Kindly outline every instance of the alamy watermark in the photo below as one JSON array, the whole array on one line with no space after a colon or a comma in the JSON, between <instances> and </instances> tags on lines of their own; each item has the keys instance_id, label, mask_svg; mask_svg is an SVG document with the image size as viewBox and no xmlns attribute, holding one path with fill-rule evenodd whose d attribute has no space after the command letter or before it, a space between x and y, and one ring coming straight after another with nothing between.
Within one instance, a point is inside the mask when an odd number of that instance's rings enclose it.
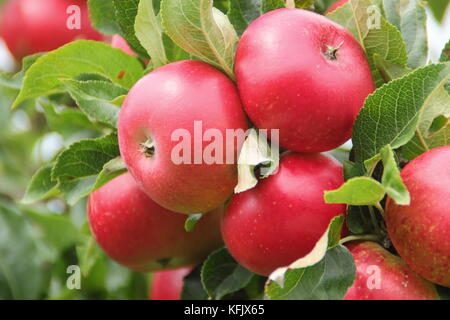
<instances>
[{"instance_id":1,"label":"alamy watermark","mask_svg":"<svg viewBox=\"0 0 450 320\"><path fill-rule=\"evenodd\" d=\"M171 141L178 143L171 149L171 159L173 163L177 165L186 164L241 164L254 165L255 158L260 159L266 157L279 155L279 129L250 129L246 130L242 129L226 129L224 134L222 130L213 128L203 129L203 121L194 121L193 126L193 131L183 128L174 130L171 135ZM270 147L267 140L270 132ZM239 151L239 146L244 146Z\"/></svg>"},{"instance_id":2,"label":"alamy watermark","mask_svg":"<svg viewBox=\"0 0 450 320\"><path fill-rule=\"evenodd\" d=\"M66 273L71 275L67 278L66 283L66 287L70 290L80 290L81 288L81 270L79 266L77 265L71 265L67 267Z\"/></svg>"},{"instance_id":3,"label":"alamy watermark","mask_svg":"<svg viewBox=\"0 0 450 320\"><path fill-rule=\"evenodd\" d=\"M366 285L369 290L380 290L381 288L381 269L376 265L369 265L366 269L366 274L368 274L369 275L366 282Z\"/></svg>"},{"instance_id":4,"label":"alamy watermark","mask_svg":"<svg viewBox=\"0 0 450 320\"><path fill-rule=\"evenodd\" d=\"M77 5L71 5L67 7L66 12L69 16L66 21L66 27L70 30L80 30L81 28L81 8Z\"/></svg>"}]
</instances>

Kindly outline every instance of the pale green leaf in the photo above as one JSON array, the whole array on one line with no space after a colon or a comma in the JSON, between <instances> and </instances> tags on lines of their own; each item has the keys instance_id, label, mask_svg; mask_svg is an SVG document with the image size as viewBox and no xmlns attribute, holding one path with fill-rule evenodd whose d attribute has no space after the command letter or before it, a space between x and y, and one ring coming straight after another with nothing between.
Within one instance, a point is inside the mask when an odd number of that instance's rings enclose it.
<instances>
[{"instance_id":1,"label":"pale green leaf","mask_svg":"<svg viewBox=\"0 0 450 320\"><path fill-rule=\"evenodd\" d=\"M27 71L24 79L22 90L12 106L15 106L27 99L33 99L42 96L47 96L66 91L60 79L74 78L84 73L97 73L106 77L113 82L128 89L138 80L143 76L143 68L138 60L120 51L100 42L84 40L79 40L66 45L39 58Z\"/></svg>"},{"instance_id":2,"label":"pale green leaf","mask_svg":"<svg viewBox=\"0 0 450 320\"><path fill-rule=\"evenodd\" d=\"M235 46L238 40L237 34L227 16L217 9L213 8L213 0L164 0L161 4L161 11L163 28L173 41L187 52L211 64L224 71L230 78L234 78L233 68L234 60Z\"/></svg>"},{"instance_id":3,"label":"pale green leaf","mask_svg":"<svg viewBox=\"0 0 450 320\"><path fill-rule=\"evenodd\" d=\"M135 26L136 36L142 45L148 52L153 66L158 67L168 63L168 58L167 58L163 40L163 32L160 19L155 13L153 6L153 0L141 0L139 4L138 11L135 22Z\"/></svg>"},{"instance_id":4,"label":"pale green leaf","mask_svg":"<svg viewBox=\"0 0 450 320\"><path fill-rule=\"evenodd\" d=\"M128 91L124 88L110 82L93 80L89 81L80 81L68 79L61 80L71 96L76 102L79 107L85 114L94 119L115 128L117 127L118 114L120 110L113 102L119 97L125 96Z\"/></svg>"},{"instance_id":5,"label":"pale green leaf","mask_svg":"<svg viewBox=\"0 0 450 320\"><path fill-rule=\"evenodd\" d=\"M401 31L406 44L408 56L408 63L409 67L414 68L425 65L427 61L428 51L426 20L427 17L423 1L415 0L404 0L400 1L396 0L383 0L384 11L385 11L387 20Z\"/></svg>"},{"instance_id":6,"label":"pale green leaf","mask_svg":"<svg viewBox=\"0 0 450 320\"><path fill-rule=\"evenodd\" d=\"M379 203L385 196L385 188L377 181L368 177L356 177L348 180L338 189L331 191L325 191L325 195L324 198L326 203L336 203L354 205L374 205Z\"/></svg>"},{"instance_id":7,"label":"pale green leaf","mask_svg":"<svg viewBox=\"0 0 450 320\"><path fill-rule=\"evenodd\" d=\"M398 166L398 165L395 159L394 153L391 147L388 145L381 149L380 153L384 168L382 178L382 184L385 189L387 194L399 205L410 205L410 195L407 189L402 180Z\"/></svg>"}]
</instances>

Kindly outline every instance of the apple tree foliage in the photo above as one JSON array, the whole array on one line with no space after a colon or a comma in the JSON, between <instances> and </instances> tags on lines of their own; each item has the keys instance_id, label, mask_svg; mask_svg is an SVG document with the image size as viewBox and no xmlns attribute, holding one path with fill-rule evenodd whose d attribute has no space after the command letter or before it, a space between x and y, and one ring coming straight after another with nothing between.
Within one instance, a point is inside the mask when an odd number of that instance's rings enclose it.
<instances>
[{"instance_id":1,"label":"apple tree foliage","mask_svg":"<svg viewBox=\"0 0 450 320\"><path fill-rule=\"evenodd\" d=\"M149 276L129 271L106 258L93 240L86 222L86 196L127 169L120 158L116 132L118 112L128 91L143 75L160 66L183 59L200 59L220 69L232 79L235 48L245 28L256 18L268 11L284 7L295 7L323 13L334 0L111 0L89 0L91 19L98 30L108 35L121 34L139 57L132 57L103 43L84 40L75 41L52 52L26 57L22 64L22 70L14 74L0 72L0 299L145 298ZM384 200L387 194L399 204L409 204L409 194L399 175L401 166L431 148L450 144L450 43L446 45L439 62L428 61L425 3L417 0L402 1L400 6L393 0L350 0L327 17L346 27L360 43L366 54L378 89L367 98L354 126L352 151L340 149L331 152L343 161L346 183L338 189L327 191L323 196L327 203L344 203L348 205L347 227L354 237L374 239L386 244L386 232L382 216ZM224 248L214 252L184 280L182 297L188 299L264 298L273 299L342 299L355 278L355 266L351 255L339 238L344 221L343 216L334 219L312 253L266 278L254 274L239 265ZM39 155L41 142L52 132L61 137L63 148L50 159L44 159ZM82 290L69 290L66 285L68 265L80 265L82 276ZM428 5L437 20L441 20L447 1L430 1ZM13 119L24 116L30 121L25 130L15 128ZM186 222L186 228L191 230L201 215ZM442 288L442 297L449 296Z\"/></svg>"}]
</instances>

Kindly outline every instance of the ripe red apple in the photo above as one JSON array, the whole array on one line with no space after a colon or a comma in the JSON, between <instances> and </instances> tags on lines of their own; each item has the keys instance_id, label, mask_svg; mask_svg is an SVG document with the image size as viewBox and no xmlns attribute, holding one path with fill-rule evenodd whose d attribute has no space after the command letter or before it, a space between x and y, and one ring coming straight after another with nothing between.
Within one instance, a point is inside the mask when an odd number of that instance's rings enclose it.
<instances>
[{"instance_id":1,"label":"ripe red apple","mask_svg":"<svg viewBox=\"0 0 450 320\"><path fill-rule=\"evenodd\" d=\"M435 286L431 283L423 279L418 275L409 269L405 262L398 257L388 252L378 244L373 242L357 242L347 245L355 260L356 268L356 279L352 286L346 293L344 300L438 300L439 298Z\"/></svg>"},{"instance_id":2,"label":"ripe red apple","mask_svg":"<svg viewBox=\"0 0 450 320\"><path fill-rule=\"evenodd\" d=\"M103 36L92 28L89 16L86 0L8 0L2 9L0 19L0 35L5 41L9 49L15 58L19 60L25 56L32 54L54 50L61 46L74 40L82 38L96 40L102 40ZM75 19L78 12L69 10L72 5L79 7L79 19ZM80 22L79 28L72 29L73 22Z\"/></svg>"},{"instance_id":3,"label":"ripe red apple","mask_svg":"<svg viewBox=\"0 0 450 320\"><path fill-rule=\"evenodd\" d=\"M118 128L120 150L129 170L151 198L160 205L170 210L183 213L200 213L209 211L221 205L230 197L237 182L237 168L235 159L241 143L235 143L235 139L226 139L226 130L247 129L247 120L242 108L237 90L230 79L213 67L201 61L186 60L169 64L159 68L144 77L130 90L119 115ZM208 151L215 142L220 143L214 154L219 159L210 159ZM231 154L231 164L227 164L226 154ZM206 138L208 132L213 135Z\"/></svg>"},{"instance_id":4,"label":"ripe red apple","mask_svg":"<svg viewBox=\"0 0 450 320\"><path fill-rule=\"evenodd\" d=\"M88 209L89 221L92 232L97 242L111 258L131 269L142 272L187 266L200 262L207 254L221 245L220 224L223 209L217 209L207 214L199 220L193 232L186 232L184 228L186 216L164 209L151 200L138 186L131 175L127 173L112 180L91 194L89 198Z\"/></svg>"},{"instance_id":5,"label":"ripe red apple","mask_svg":"<svg viewBox=\"0 0 450 320\"><path fill-rule=\"evenodd\" d=\"M268 275L278 267L286 266L309 253L326 230L332 218L345 213L346 207L340 204L325 204L323 199L324 191L338 188L344 181L341 165L331 156L319 154L303 154L288 153L281 157L279 170L276 174L261 180L255 188L235 195L229 204L222 223L222 233L226 246L233 257L241 264L253 272L263 275Z\"/></svg>"},{"instance_id":6,"label":"ripe red apple","mask_svg":"<svg viewBox=\"0 0 450 320\"><path fill-rule=\"evenodd\" d=\"M338 147L350 138L354 121L366 98L375 88L369 65L363 50L359 44L345 28L318 14L309 11L297 9L278 9L265 14L253 22L244 33L239 43L236 56L235 69L237 83L244 107L249 117L259 129L280 129L279 135L280 145L286 149L299 152L322 152Z\"/></svg>"},{"instance_id":7,"label":"ripe red apple","mask_svg":"<svg viewBox=\"0 0 450 320\"><path fill-rule=\"evenodd\" d=\"M124 38L117 34L113 36L111 40L111 46L118 49L122 50L123 52L132 56L137 56L137 55L130 47L127 42Z\"/></svg>"},{"instance_id":8,"label":"ripe red apple","mask_svg":"<svg viewBox=\"0 0 450 320\"><path fill-rule=\"evenodd\" d=\"M191 267L155 272L152 277L149 299L152 300L180 300L181 291L182 291L184 277L190 273L192 269Z\"/></svg>"},{"instance_id":9,"label":"ripe red apple","mask_svg":"<svg viewBox=\"0 0 450 320\"><path fill-rule=\"evenodd\" d=\"M413 270L426 279L443 286L450 287L450 145L430 150L408 163L401 171L401 176L411 196L411 203L407 206L399 206L389 198L386 204L386 222L389 235L399 254Z\"/></svg>"},{"instance_id":10,"label":"ripe red apple","mask_svg":"<svg viewBox=\"0 0 450 320\"><path fill-rule=\"evenodd\" d=\"M335 2L329 7L325 13L326 14L330 13L337 9L339 7L343 5L349 1L347 0L340 0L336 2Z\"/></svg>"}]
</instances>

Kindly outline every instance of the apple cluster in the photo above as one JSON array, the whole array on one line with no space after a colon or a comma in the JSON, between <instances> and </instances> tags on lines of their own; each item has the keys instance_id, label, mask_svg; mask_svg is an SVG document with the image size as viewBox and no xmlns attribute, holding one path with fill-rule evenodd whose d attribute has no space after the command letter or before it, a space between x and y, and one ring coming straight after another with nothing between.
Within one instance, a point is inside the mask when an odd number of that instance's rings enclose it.
<instances>
[{"instance_id":1,"label":"apple cluster","mask_svg":"<svg viewBox=\"0 0 450 320\"><path fill-rule=\"evenodd\" d=\"M138 81L128 93L119 114L118 133L120 152L128 170L89 195L88 206L89 224L96 241L113 260L135 271L155 273L150 296L154 299L179 299L183 277L212 252L224 245L239 264L260 276L268 276L278 268L287 266L311 252L334 218L347 213L346 205L324 203L324 191L338 189L344 182L342 165L327 152L339 147L351 138L353 125L365 100L375 89L372 73L364 51L348 30L319 14L299 9L279 9L264 14L249 25L239 41L235 57L234 71L236 78L232 79L208 63L196 60L177 61L155 69ZM398 205L389 197L386 202L385 217L388 234L399 257L373 241L352 241L347 246L356 263L356 279L344 299L439 299L434 284L450 287L450 145L430 150L407 164L400 173L411 197L410 205ZM29 54L52 50L77 38L104 40L90 25L84 0L12 0L3 8L0 34L17 60ZM256 186L242 192L234 193L239 180L238 161L244 143L238 139L220 144L220 157L231 154L234 160L214 163L196 162L196 152L182 155L193 160L188 163L175 163L172 156L179 142L173 139L174 132L182 130L193 137L188 146L203 153L215 137L195 139L194 122L201 122L202 128L226 136L227 130L244 131L254 128L268 130L267 140L279 144L281 152L277 171L268 177L260 178ZM66 21L68 7L74 2L82 8L81 29L60 28ZM124 39L117 35L112 38L111 45L137 57ZM202 214L192 230L186 231L186 219ZM56 10L61 13L47 17L39 13ZM271 129L280 133L278 141L272 140ZM20 34L16 33L18 22L21 26ZM329 10L346 2L342 0ZM343 237L349 232L344 226Z\"/></svg>"},{"instance_id":2,"label":"apple cluster","mask_svg":"<svg viewBox=\"0 0 450 320\"><path fill-rule=\"evenodd\" d=\"M89 214L92 229L102 247L116 260L137 270L156 270L195 265L223 241L231 254L240 264L257 274L268 276L279 267L286 266L311 252L333 218L346 212L346 205L324 203L324 191L338 188L344 181L341 164L325 152L340 146L351 137L352 127L365 99L375 88L368 62L359 44L347 30L318 14L296 9L281 9L267 13L252 23L243 34L238 46L235 59L236 85L222 73L204 62L189 60L174 63L158 68L140 80L130 91L120 112L118 130L120 150L129 172L90 195ZM450 157L448 149L434 150L409 164L402 173L413 200L410 206L398 206L388 199L386 213L389 233L396 248L408 264L374 242L351 242L348 248L354 257L358 277L344 299L438 299L434 285L421 277L449 287L450 250L448 246L449 218L445 208L436 205L450 196L444 184L434 186L432 174L422 174L420 178L428 180L428 184L409 182L408 176L424 170L414 166L437 153L437 159L425 165L431 168L448 165ZM181 164L172 162L172 150L177 146L170 133L181 128L194 135L192 124L200 120L204 128L217 130L258 128L279 130L279 142L282 152L277 173L259 181L256 187L233 195L238 178L237 164ZM182 229L183 214L206 213L191 234ZM225 143L224 148L232 148L237 160L242 145ZM156 216L179 221L178 226L168 227ZM434 189L436 206L430 205L430 189ZM173 272L179 283L187 271ZM374 275L379 275L379 281L369 285ZM156 279L169 275L156 273ZM202 148L207 148L205 141L199 141ZM130 48L118 45L127 53ZM429 237L424 243L418 240Z\"/></svg>"},{"instance_id":3,"label":"apple cluster","mask_svg":"<svg viewBox=\"0 0 450 320\"><path fill-rule=\"evenodd\" d=\"M118 131L120 151L129 171L126 175L117 178L92 194L89 200L89 220L97 241L112 258L135 270L152 271L196 264L223 241L236 260L251 271L266 277L278 267L287 265L311 251L334 217L345 213L345 205L323 203L323 191L339 188L344 181L341 164L332 157L321 153L338 147L350 138L352 126L366 96L375 89L368 63L360 46L347 30L320 15L303 10L284 9L271 12L256 20L244 33L237 49L235 66L236 84L221 72L204 62L189 60L172 63L156 69L138 81L128 94L119 114ZM238 180L237 162L214 164L175 164L171 154L177 143L171 138L174 131L183 129L195 136L193 125L195 121L201 121L203 128L217 130L223 133L227 130L246 130L253 125L260 129L279 129L280 145L283 151L277 173L261 181L254 189L232 195ZM192 232L186 232L183 226L184 214L205 213ZM237 161L242 144L226 142L223 147L225 155L232 147ZM200 141L203 148L208 147L206 141ZM128 47L115 44L126 52Z\"/></svg>"}]
</instances>

